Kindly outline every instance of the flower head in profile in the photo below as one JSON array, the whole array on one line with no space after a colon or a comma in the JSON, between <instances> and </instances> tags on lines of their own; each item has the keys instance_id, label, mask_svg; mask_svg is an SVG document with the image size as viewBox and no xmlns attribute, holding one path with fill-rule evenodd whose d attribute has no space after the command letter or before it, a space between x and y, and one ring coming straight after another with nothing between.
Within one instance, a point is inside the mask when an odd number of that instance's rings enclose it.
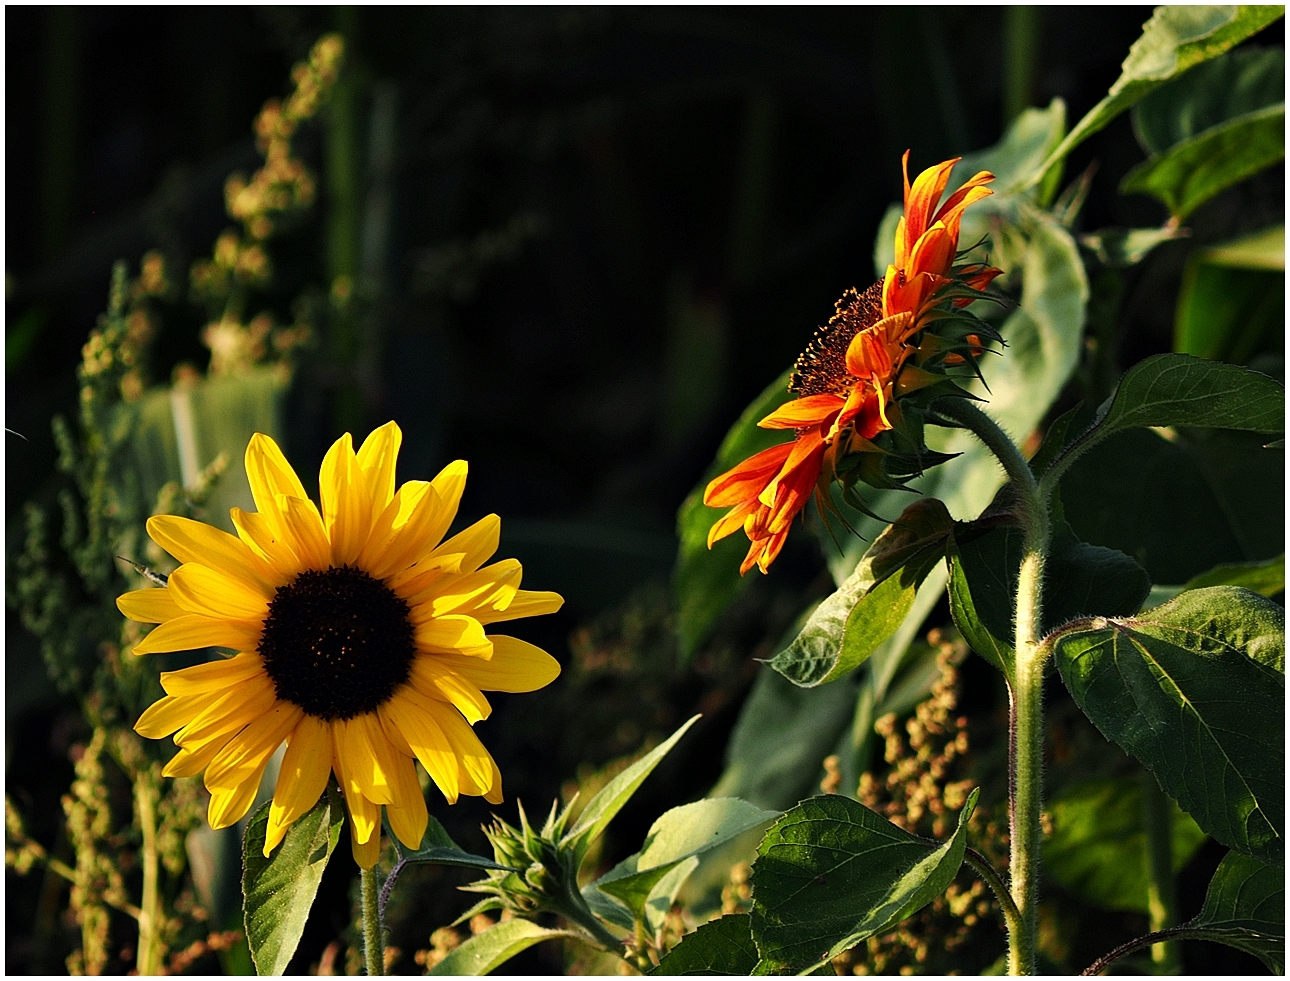
<instances>
[{"instance_id":1,"label":"flower head in profile","mask_svg":"<svg viewBox=\"0 0 1290 981\"><path fill-rule=\"evenodd\" d=\"M492 514L443 541L457 511L468 471L464 460L449 464L433 481L410 481L395 489L395 465L402 434L393 422L374 430L356 453L348 433L332 446L321 465L319 509L273 440L257 433L246 451L246 470L258 512L231 511L237 536L180 516L157 516L148 521L149 536L181 563L164 587L127 592L117 604L131 620L158 624L133 651L144 654L214 647L233 649L237 655L160 675L166 695L143 713L134 728L147 738L173 737L180 750L162 771L170 777L204 775L212 828L228 827L247 814L271 755L287 743L267 822L265 855L278 845L290 825L315 805L334 772L346 800L355 859L369 869L378 858L382 805L394 833L408 848L419 848L429 818L414 763L418 760L450 803L463 793L501 802L502 780L497 766L471 727L491 712L483 691L526 692L545 686L557 676L560 665L546 652L517 638L484 633L490 624L557 611L563 602L557 593L521 590L521 565L511 558L485 565L499 544L500 519Z\"/></svg>"},{"instance_id":2,"label":"flower head in profile","mask_svg":"<svg viewBox=\"0 0 1290 981\"><path fill-rule=\"evenodd\" d=\"M992 193L986 186L994 176L981 171L941 202L957 157L925 170L910 185L907 151L903 161L905 172L904 212L895 234L895 258L882 280L860 293L850 289L836 304L835 312L797 361L788 389L796 396L759 422L762 428L794 430L795 438L757 453L709 482L703 498L707 506L730 508L710 529L708 546L742 528L751 542L740 574L756 566L765 572L783 547L793 521L813 495L824 509L832 508L828 484L846 468L846 491L856 478L878 486L895 486L937 457L921 445L921 434L907 432L902 437L914 452L900 452L895 440L908 414L901 401L934 385L939 396L951 376L946 370L969 365L998 334L965 310L1001 271L981 264L963 262L958 247L961 219L966 208Z\"/></svg>"}]
</instances>

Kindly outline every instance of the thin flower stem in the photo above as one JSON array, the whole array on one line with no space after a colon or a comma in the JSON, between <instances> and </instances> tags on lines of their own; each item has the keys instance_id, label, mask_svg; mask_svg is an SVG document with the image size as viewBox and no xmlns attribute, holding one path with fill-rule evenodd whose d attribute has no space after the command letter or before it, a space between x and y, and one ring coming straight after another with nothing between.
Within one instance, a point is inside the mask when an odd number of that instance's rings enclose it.
<instances>
[{"instance_id":1,"label":"thin flower stem","mask_svg":"<svg viewBox=\"0 0 1290 981\"><path fill-rule=\"evenodd\" d=\"M1014 975L1031 975L1036 971L1038 921L1037 917L1041 828L1043 723L1042 714L1043 667L1047 651L1042 645L1042 585L1050 535L1048 502L1020 450L995 421L966 399L951 399L938 403L937 409L975 434L999 460L1018 494L1017 514L1023 526L1023 553L1016 589L1015 628L1015 675L1011 690L1010 736L1010 888L1018 914L1016 928L1009 926L1008 971Z\"/></svg>"},{"instance_id":2,"label":"thin flower stem","mask_svg":"<svg viewBox=\"0 0 1290 981\"><path fill-rule=\"evenodd\" d=\"M1010 934L1019 930L1021 921L1020 914L1001 876L987 858L979 852L969 847L965 852L965 861L974 870L993 892L1004 916L1006 928Z\"/></svg>"},{"instance_id":3,"label":"thin flower stem","mask_svg":"<svg viewBox=\"0 0 1290 981\"><path fill-rule=\"evenodd\" d=\"M1134 939L1116 948L1096 961L1082 972L1080 976L1095 976L1101 974L1116 960L1147 947L1172 941L1185 940L1201 940L1213 942L1221 942L1215 936L1214 931L1203 928L1180 926L1148 934Z\"/></svg>"},{"instance_id":4,"label":"thin flower stem","mask_svg":"<svg viewBox=\"0 0 1290 981\"><path fill-rule=\"evenodd\" d=\"M1150 928L1155 932L1177 926L1175 881L1173 870L1172 843L1172 815L1169 801L1152 774L1144 771L1140 777L1143 793L1143 816L1148 848L1147 885ZM1151 954L1154 965L1163 974L1180 974L1181 960L1177 943L1157 943L1152 948Z\"/></svg>"},{"instance_id":5,"label":"thin flower stem","mask_svg":"<svg viewBox=\"0 0 1290 981\"><path fill-rule=\"evenodd\" d=\"M368 976L381 976L385 973L383 941L376 867L362 869L360 875L363 922L364 952Z\"/></svg>"},{"instance_id":6,"label":"thin flower stem","mask_svg":"<svg viewBox=\"0 0 1290 981\"><path fill-rule=\"evenodd\" d=\"M162 920L158 891L159 871L154 800L154 790L149 771L140 771L135 780L135 800L142 837L142 863L143 881L138 920L139 937L136 964L140 975L151 976L161 973L161 950L159 932Z\"/></svg>"}]
</instances>

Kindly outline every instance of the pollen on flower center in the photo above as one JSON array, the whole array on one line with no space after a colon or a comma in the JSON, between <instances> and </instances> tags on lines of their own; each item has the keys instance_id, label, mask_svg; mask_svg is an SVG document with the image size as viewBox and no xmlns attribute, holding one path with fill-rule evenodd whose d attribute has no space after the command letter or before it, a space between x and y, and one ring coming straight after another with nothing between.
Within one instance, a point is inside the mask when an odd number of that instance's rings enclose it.
<instances>
[{"instance_id":1,"label":"pollen on flower center","mask_svg":"<svg viewBox=\"0 0 1290 981\"><path fill-rule=\"evenodd\" d=\"M870 327L882 319L882 282L877 282L861 293L849 289L836 304L836 312L826 325L819 328L806 349L795 363L788 390L800 396L843 393L856 380L849 375L846 364L846 356L849 345L857 333Z\"/></svg>"},{"instance_id":2,"label":"pollen on flower center","mask_svg":"<svg viewBox=\"0 0 1290 981\"><path fill-rule=\"evenodd\" d=\"M310 570L300 573L292 582L277 589L265 620L259 651L278 697L296 704L308 714L326 720L346 719L375 710L408 680L415 652L414 635L407 603L379 581L360 569L347 566L323 571Z\"/></svg>"}]
</instances>

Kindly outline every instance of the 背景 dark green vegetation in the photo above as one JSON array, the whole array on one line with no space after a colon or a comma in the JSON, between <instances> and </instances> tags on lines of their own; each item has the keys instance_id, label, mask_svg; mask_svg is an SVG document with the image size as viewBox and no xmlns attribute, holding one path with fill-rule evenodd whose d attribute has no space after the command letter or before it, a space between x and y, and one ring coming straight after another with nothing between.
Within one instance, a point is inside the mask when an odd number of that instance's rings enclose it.
<instances>
[{"instance_id":1,"label":"\u80cc\u666f dark green vegetation","mask_svg":"<svg viewBox=\"0 0 1290 981\"><path fill-rule=\"evenodd\" d=\"M396 418L404 432L402 481L464 456L473 469L461 519L503 513L503 550L525 562L525 580L569 599L561 613L523 629L566 666L550 689L498 702L481 731L506 777L507 803L431 801L432 827L417 854L388 853L387 951L393 973L611 973L622 960L659 973L944 973L1006 970L1004 917L993 897L1008 862L1008 685L1018 686L1014 614L1027 531L997 461L961 428L932 448L961 454L912 483L924 495L864 489L873 516L847 511L855 535L807 518L769 574L738 578L738 536L706 550L705 480L780 437L753 426L785 394L781 376L846 287L866 287L888 263L903 150L917 169L961 153L956 179L990 168L996 194L968 215L963 236L1005 269L996 324L1009 345L983 362L982 410L1019 441L1051 506L1044 612L1044 774L1037 968L1067 974L1156 929L1173 942L1127 950L1115 969L1157 974L1283 971L1284 45L1280 8L818 10L131 10L26 7L8 12L6 718L7 972L345 972L364 964L356 894L339 803L324 797L269 861L253 859L264 816L218 834L204 827L199 782L160 779L168 744L143 744L129 726L158 692L156 674L205 655L132 660L113 598L142 575L117 555L157 568L140 523L157 510L219 520L248 494L238 460L251 431L271 432L307 474L337 434ZM262 166L248 123L325 34L344 37L344 61L290 141L312 180L282 207L225 212L225 178Z\"/></svg>"}]
</instances>

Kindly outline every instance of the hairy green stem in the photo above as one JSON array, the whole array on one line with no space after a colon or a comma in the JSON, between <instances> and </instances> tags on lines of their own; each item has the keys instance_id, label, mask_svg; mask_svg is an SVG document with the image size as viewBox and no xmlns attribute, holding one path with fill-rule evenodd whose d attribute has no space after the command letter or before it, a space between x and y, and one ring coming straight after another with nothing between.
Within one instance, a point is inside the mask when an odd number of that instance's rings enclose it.
<instances>
[{"instance_id":1,"label":"hairy green stem","mask_svg":"<svg viewBox=\"0 0 1290 981\"><path fill-rule=\"evenodd\" d=\"M360 875L363 922L364 953L368 976L380 976L385 974L383 937L379 904L379 890L376 867L362 869Z\"/></svg>"},{"instance_id":2,"label":"hairy green stem","mask_svg":"<svg viewBox=\"0 0 1290 981\"><path fill-rule=\"evenodd\" d=\"M1116 948L1096 961L1082 972L1080 976L1095 976L1101 974L1115 961L1146 947L1179 940L1200 940L1212 942L1223 942L1215 938L1214 930L1201 927L1179 926L1138 937Z\"/></svg>"},{"instance_id":3,"label":"hairy green stem","mask_svg":"<svg viewBox=\"0 0 1290 981\"><path fill-rule=\"evenodd\" d=\"M1152 774L1144 771L1141 776L1143 795L1143 815L1147 846L1147 871L1148 907L1151 929L1155 933L1177 925L1176 892L1173 870L1171 809L1169 801ZM1162 943L1152 945L1151 957L1156 970L1162 974L1178 974L1181 970L1180 952L1177 942Z\"/></svg>"},{"instance_id":4,"label":"hairy green stem","mask_svg":"<svg viewBox=\"0 0 1290 981\"><path fill-rule=\"evenodd\" d=\"M1023 553L1016 589L1015 628L1015 677L1012 682L1010 724L1010 892L1018 913L1017 926L1009 929L1008 966L1010 975L1028 975L1036 972L1038 921L1037 916L1041 831L1043 722L1042 713L1043 666L1047 651L1042 645L1042 585L1050 535L1048 502L1020 450L995 422L968 400L953 399L938 403L937 409L975 434L997 458L1011 480L1018 497L1016 512L1023 528Z\"/></svg>"},{"instance_id":5,"label":"hairy green stem","mask_svg":"<svg viewBox=\"0 0 1290 981\"><path fill-rule=\"evenodd\" d=\"M996 869L984 855L969 847L965 852L965 861L981 878L993 892L1004 916L1006 928L1009 934L1019 931L1021 927L1021 917L1006 884Z\"/></svg>"}]
</instances>

